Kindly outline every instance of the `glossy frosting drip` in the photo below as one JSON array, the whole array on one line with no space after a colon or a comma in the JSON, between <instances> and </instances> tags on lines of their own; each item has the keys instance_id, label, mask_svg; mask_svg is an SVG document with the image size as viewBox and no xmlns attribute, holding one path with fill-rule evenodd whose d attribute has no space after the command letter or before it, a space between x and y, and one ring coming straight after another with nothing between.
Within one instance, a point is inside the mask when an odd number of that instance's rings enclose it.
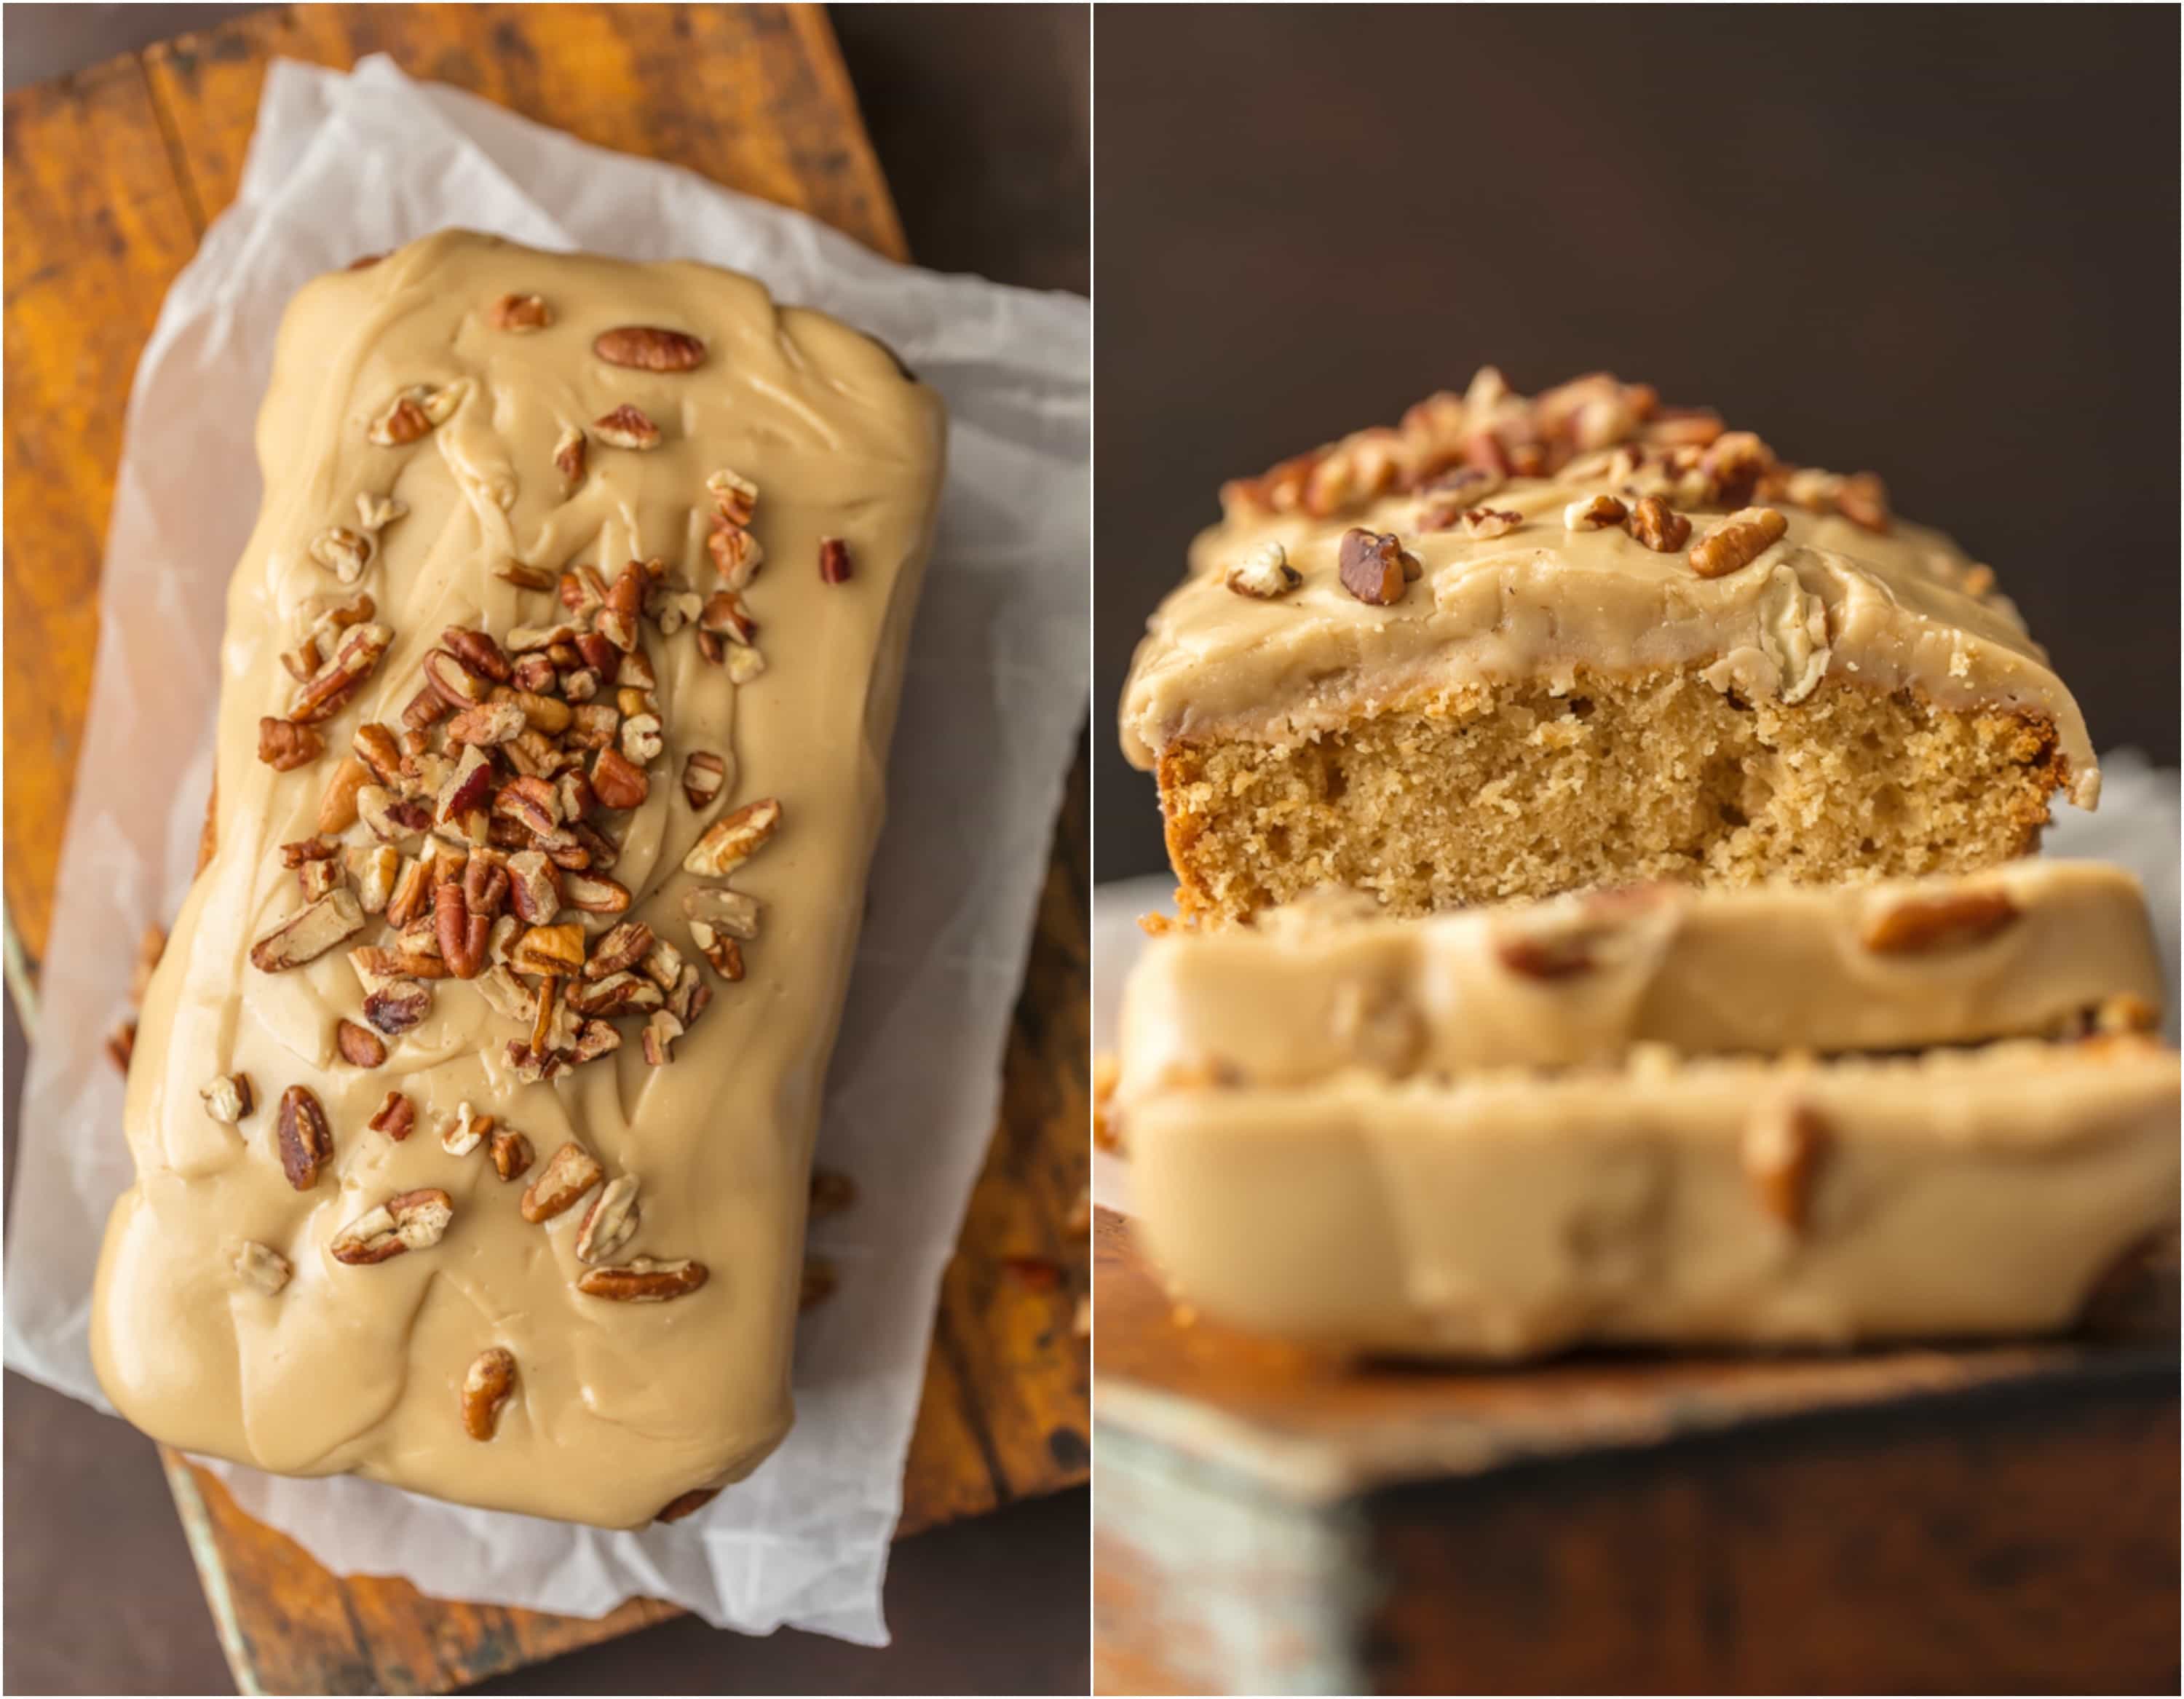
<instances>
[{"instance_id":1,"label":"glossy frosting drip","mask_svg":"<svg viewBox=\"0 0 2184 1699\"><path fill-rule=\"evenodd\" d=\"M942 473L942 409L879 345L816 312L778 307L754 280L694 264L636 265L447 231L301 291L286 318L257 436L265 502L230 588L218 733L216 850L184 904L145 1004L124 1115L138 1177L112 1216L99 1272L92 1341L101 1381L126 1417L163 1441L292 1474L350 1471L455 1501L613 1526L639 1525L680 1495L747 1474L786 1433L810 1153L883 800L884 760ZM360 723L401 728L427 655L454 627L495 636L569 620L558 581L589 566L610 587L631 562L656 561L635 643L657 674L649 700L623 699L617 745L646 777L642 801L615 808L604 784L591 825L620 846L610 876L632 894L627 912L559 911L595 956L613 927L640 921L672 949L660 979L710 994L679 1037L646 1014L613 1022L620 1048L577 1065L571 1022L528 1055L534 1022L495 1005L482 978L434 979L422 1022L384 1037L384 1063L359 1067L337 1049L337 1023L371 1025L350 949L397 942L384 914L304 966L265 972L251 950L304 900L279 848L312 838L326 790ZM322 608L362 591L390 643L353 699L317 727L326 753L285 772L261 760L261 718L290 716L299 687L283 666ZM445 1231L376 1263L339 1260L337 1236L389 1198L445 1193ZM281 1098L300 1085L322 1105L332 1149L313 1184L292 1184L278 1150ZM596 1158L602 1178L572 1209L534 1223L519 1203L569 1142ZM761 853L684 864L716 822L771 799L781 817ZM639 1261L703 1265L704 1285L663 1302L594 1296ZM637 1182L637 1224L617 1251L578 1259L584 1221ZM528 1140L529 1168L504 1180L488 1139L459 1156L463 1106ZM497 1347L513 1371L478 1440L466 1429L465 1377L492 1378ZM242 1074L255 1107L230 1125L200 1095L209 1081ZM399 1141L368 1124L392 1089L411 1100L416 1123ZM421 841L478 851L484 821L458 817ZM683 900L703 888L735 927L694 932ZM720 757L719 787L684 788L694 751ZM363 570L324 538L337 528L369 539ZM376 841L363 822L337 834L343 852ZM657 705L660 747L628 724ZM610 628L581 588L579 625ZM539 975L509 981L537 1000Z\"/></svg>"},{"instance_id":2,"label":"glossy frosting drip","mask_svg":"<svg viewBox=\"0 0 2184 1699\"><path fill-rule=\"evenodd\" d=\"M2020 711L2051 721L2070 774L2070 799L2088 809L2098 801L2098 771L2081 712L1990 573L1938 532L1892 518L1875 482L1787 467L1747 433L1723 432L1718 419L1659 410L1647 392L1607 379L1581 380L1529 402L1509 396L1489 371L1467 393L1423 403L1401 432L1364 432L1224 492L1226 517L1193 543L1190 575L1151 616L1121 704L1121 741L1133 764L1149 769L1173 741L1211 737L1285 745L1392 705L1420 691L1478 682L1695 666L1722 690L1797 703L1825 679L1918 693L1947 709ZM1386 604L1362 599L1340 571L1344 537L1356 530L1395 537L1417 570ZM1693 568L1691 552L1713 527L1750 504L1780 513L1784 532L1741 565L1708 577ZM1632 519L1589 527L1573 510L1604 493L1630 510L1650 495L1692 528L1677 547L1651 547Z\"/></svg>"}]
</instances>

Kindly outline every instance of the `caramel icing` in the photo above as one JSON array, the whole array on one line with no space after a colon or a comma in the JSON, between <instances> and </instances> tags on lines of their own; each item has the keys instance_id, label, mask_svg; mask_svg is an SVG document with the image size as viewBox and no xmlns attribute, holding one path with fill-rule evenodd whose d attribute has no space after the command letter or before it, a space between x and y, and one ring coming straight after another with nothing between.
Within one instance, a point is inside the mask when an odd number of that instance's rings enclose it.
<instances>
[{"instance_id":1,"label":"caramel icing","mask_svg":"<svg viewBox=\"0 0 2184 1699\"><path fill-rule=\"evenodd\" d=\"M1134 657L1120 710L1121 743L1133 764L1149 770L1173 741L1210 738L1282 744L1308 738L1424 691L1545 677L1574 685L1578 675L1699 667L1719 689L1796 703L1826 679L1919 693L1946 709L2022 711L2051 721L2070 773L2070 799L2087 809L2098 802L2098 770L2079 708L2007 599L1986 589L1991 578L1942 533L1896 519L1879 532L1819 501L1804 507L1777 493L1753 498L1785 515L1787 533L1742 567L1711 579L1693 571L1688 548L1655 553L1621 526L1573 530L1564 521L1570 503L1611 489L1625 499L1674 488L1657 465L1625 476L1605 449L1490 487L1474 505L1518 516L1516 526L1494 537L1423 526L1437 499L1426 476L1323 506L1251 499L1256 486L1231 487L1227 517L1195 540L1188 577L1153 615ZM1357 526L1398 536L1422 575L1387 606L1361 601L1338 579L1340 539ZM1302 582L1284 594L1243 595L1228 587L1230 570L1261 560L1277 544ZM1693 544L1736 502L1690 500L1669 493L1670 506L1691 519ZM1443 434L1460 438L1463 404L1440 397L1457 421ZM1373 432L1342 447L1373 449Z\"/></svg>"},{"instance_id":2,"label":"caramel icing","mask_svg":"<svg viewBox=\"0 0 2184 1699\"><path fill-rule=\"evenodd\" d=\"M2142 1039L2075 1047L2020 1041L1981 1050L1812 1066L1741 1060L1578 1072L1546 1079L1502 1071L1442 1085L1352 1071L1295 1089L1168 1089L1131 1109L1132 1192L1150 1247L1183 1298L1210 1317L1279 1334L1412 1355L1510 1359L1587 1340L1830 1345L1873 1338L1987 1334L2068 1325L2105 1272L2175 1220L2178 1181L2178 1057Z\"/></svg>"},{"instance_id":3,"label":"caramel icing","mask_svg":"<svg viewBox=\"0 0 2184 1699\"><path fill-rule=\"evenodd\" d=\"M1253 927L1169 933L1149 941L1128 980L1122 1005L1118 1103L1127 1128L1130 1106L1179 1076L1232 1077L1256 1088L1299 1087L1359 1068L1389 1077L1618 1063L1637 1045L1665 1045L1680 1053L1897 1050L2057 1033L2111 1000L2127 1000L2150 1026L2163 998L2159 963L2142 889L2127 872L2102 863L2025 861L1977 875L1898 881L1857 888L1766 886L1703 893L1678 887L1608 896L1576 895L1499 912L1460 911L1414 921L1379 918L1370 899L1333 893L1262 914ZM2008 916L1981 935L1937 936L1928 950L1875 950L1870 929L1892 914L1946 916L1959 903L1977 920L1998 894Z\"/></svg>"},{"instance_id":4,"label":"caramel icing","mask_svg":"<svg viewBox=\"0 0 2184 1699\"><path fill-rule=\"evenodd\" d=\"M144 1006L124 1114L138 1178L112 1215L98 1277L92 1343L99 1379L124 1415L162 1441L291 1474L349 1471L457 1501L612 1526L640 1525L682 1493L748 1474L786 1433L810 1153L883 803L884 760L942 473L942 409L878 343L814 311L777 306L756 281L695 264L646 265L541 252L451 231L302 290L286 316L257 437L266 497L230 589L218 730L216 850L182 907ZM765 567L746 594L766 666L756 677L705 662L692 638L644 625L666 732L644 801L625 818L615 877L635 894L627 916L580 916L593 943L615 919L644 919L703 972L714 998L665 1066L649 1066L631 1025L618 1050L543 1083L521 1082L506 1050L529 1033L462 979L437 980L431 1014L370 1069L337 1058L336 1021L360 1019L363 990L344 951L384 938L381 916L344 946L285 973L249 965L251 943L300 904L276 847L312 833L326 783L360 720L396 725L444 627L554 623L560 604L494 576L510 557L548 572L656 557L701 596L714 586L708 476L728 468L755 483ZM326 755L286 774L257 760L259 717L285 714L297 688L280 663L315 599L348 593L309 551L325 527L355 525L359 499L392 495L408 510L382 531L362 580L393 643L359 695L325 726ZM524 1219L517 1199L570 1139L640 1184L641 1223L623 1256L702 1262L710 1278L689 1296L638 1305L579 1294L574 1242L590 1200L540 1226ZM730 876L763 916L737 983L700 965L679 901L699 881L681 865L706 826L736 806L769 797L785 811L775 840ZM332 1258L336 1234L391 1195L436 1187L449 1195L454 1217L439 1243L365 1267ZM300 1083L324 1103L334 1150L315 1186L292 1189L274 1146L278 1099ZM483 1150L450 1156L439 1137L465 1103L528 1137L532 1169L504 1183ZM703 340L694 370L607 364L593 339L624 326L666 326ZM487 1442L465 1433L460 1389L475 1359L495 1345L513 1354L516 1382ZM367 430L414 386L438 391L453 412L413 443L378 447ZM627 403L648 413L663 437L649 452L613 447L589 423ZM198 1094L210 1078L242 1072L257 1106L237 1127L215 1122ZM277 1295L238 1279L234 1258L253 1240L293 1265ZM725 757L725 788L694 810L678 782L694 749ZM508 293L540 296L553 322L525 333L494 326L488 307ZM365 1124L390 1088L415 1101L416 1130L398 1144ZM568 493L553 458L567 426L591 430L587 472ZM854 575L822 582L822 538L847 540Z\"/></svg>"}]
</instances>

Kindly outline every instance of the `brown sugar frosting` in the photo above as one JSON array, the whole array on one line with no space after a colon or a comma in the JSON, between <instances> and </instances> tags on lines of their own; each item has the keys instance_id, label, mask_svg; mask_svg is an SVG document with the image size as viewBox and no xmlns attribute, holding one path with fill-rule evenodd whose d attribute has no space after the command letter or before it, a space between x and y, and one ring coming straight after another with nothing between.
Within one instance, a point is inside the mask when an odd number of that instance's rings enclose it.
<instances>
[{"instance_id":1,"label":"brown sugar frosting","mask_svg":"<svg viewBox=\"0 0 2184 1699\"><path fill-rule=\"evenodd\" d=\"M187 899L143 1009L124 1116L138 1178L114 1210L101 1260L92 1335L99 1379L125 1416L163 1441L288 1473L354 1472L454 1501L613 1526L637 1526L683 1495L748 1474L785 1434L809 1157L883 799L884 757L942 476L941 406L871 339L718 269L545 253L447 231L301 291L285 320L257 438L267 497L231 588L221 664L214 854Z\"/></svg>"}]
</instances>

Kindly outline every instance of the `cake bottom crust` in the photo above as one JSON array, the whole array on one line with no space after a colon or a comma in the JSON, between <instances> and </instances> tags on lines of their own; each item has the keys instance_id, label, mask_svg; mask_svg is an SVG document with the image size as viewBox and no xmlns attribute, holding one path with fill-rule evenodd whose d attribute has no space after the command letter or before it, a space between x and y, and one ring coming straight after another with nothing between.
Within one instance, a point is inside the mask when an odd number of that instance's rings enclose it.
<instances>
[{"instance_id":1,"label":"cake bottom crust","mask_svg":"<svg viewBox=\"0 0 2184 1699\"><path fill-rule=\"evenodd\" d=\"M1797 705L1740 701L1690 670L1609 677L1580 674L1567 690L1535 680L1430 690L1362 714L1336 729L1286 744L1216 737L1175 741L1162 754L1157 773L1181 912L1190 921L1232 921L1330 883L1360 888L1398 916L1653 879L1735 887L1775 878L1804 884L1976 870L2032 852L2066 773L2052 722L2021 711L1947 710L1912 692L1886 693L1832 677Z\"/></svg>"}]
</instances>

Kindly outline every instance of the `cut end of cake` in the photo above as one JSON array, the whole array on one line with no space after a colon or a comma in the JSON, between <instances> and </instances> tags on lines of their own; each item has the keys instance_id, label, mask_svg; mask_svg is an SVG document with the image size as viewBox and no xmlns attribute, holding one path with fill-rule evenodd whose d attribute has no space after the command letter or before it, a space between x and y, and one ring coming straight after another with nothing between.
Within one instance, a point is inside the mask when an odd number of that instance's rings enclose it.
<instances>
[{"instance_id":1,"label":"cut end of cake","mask_svg":"<svg viewBox=\"0 0 2184 1699\"><path fill-rule=\"evenodd\" d=\"M1773 878L1810 884L1978 870L2036 850L2053 794L2072 782L2053 723L2027 712L1943 709L1912 691L1882 692L1832 678L1797 705L1738 699L1692 671L1674 669L1613 678L1580 674L1567 687L1538 679L1425 693L1288 744L1210 738L1172 743L1158 762L1168 845L1185 917L1218 924L1335 884L1370 893L1390 914L1411 915L1646 879L1733 888Z\"/></svg>"}]
</instances>

